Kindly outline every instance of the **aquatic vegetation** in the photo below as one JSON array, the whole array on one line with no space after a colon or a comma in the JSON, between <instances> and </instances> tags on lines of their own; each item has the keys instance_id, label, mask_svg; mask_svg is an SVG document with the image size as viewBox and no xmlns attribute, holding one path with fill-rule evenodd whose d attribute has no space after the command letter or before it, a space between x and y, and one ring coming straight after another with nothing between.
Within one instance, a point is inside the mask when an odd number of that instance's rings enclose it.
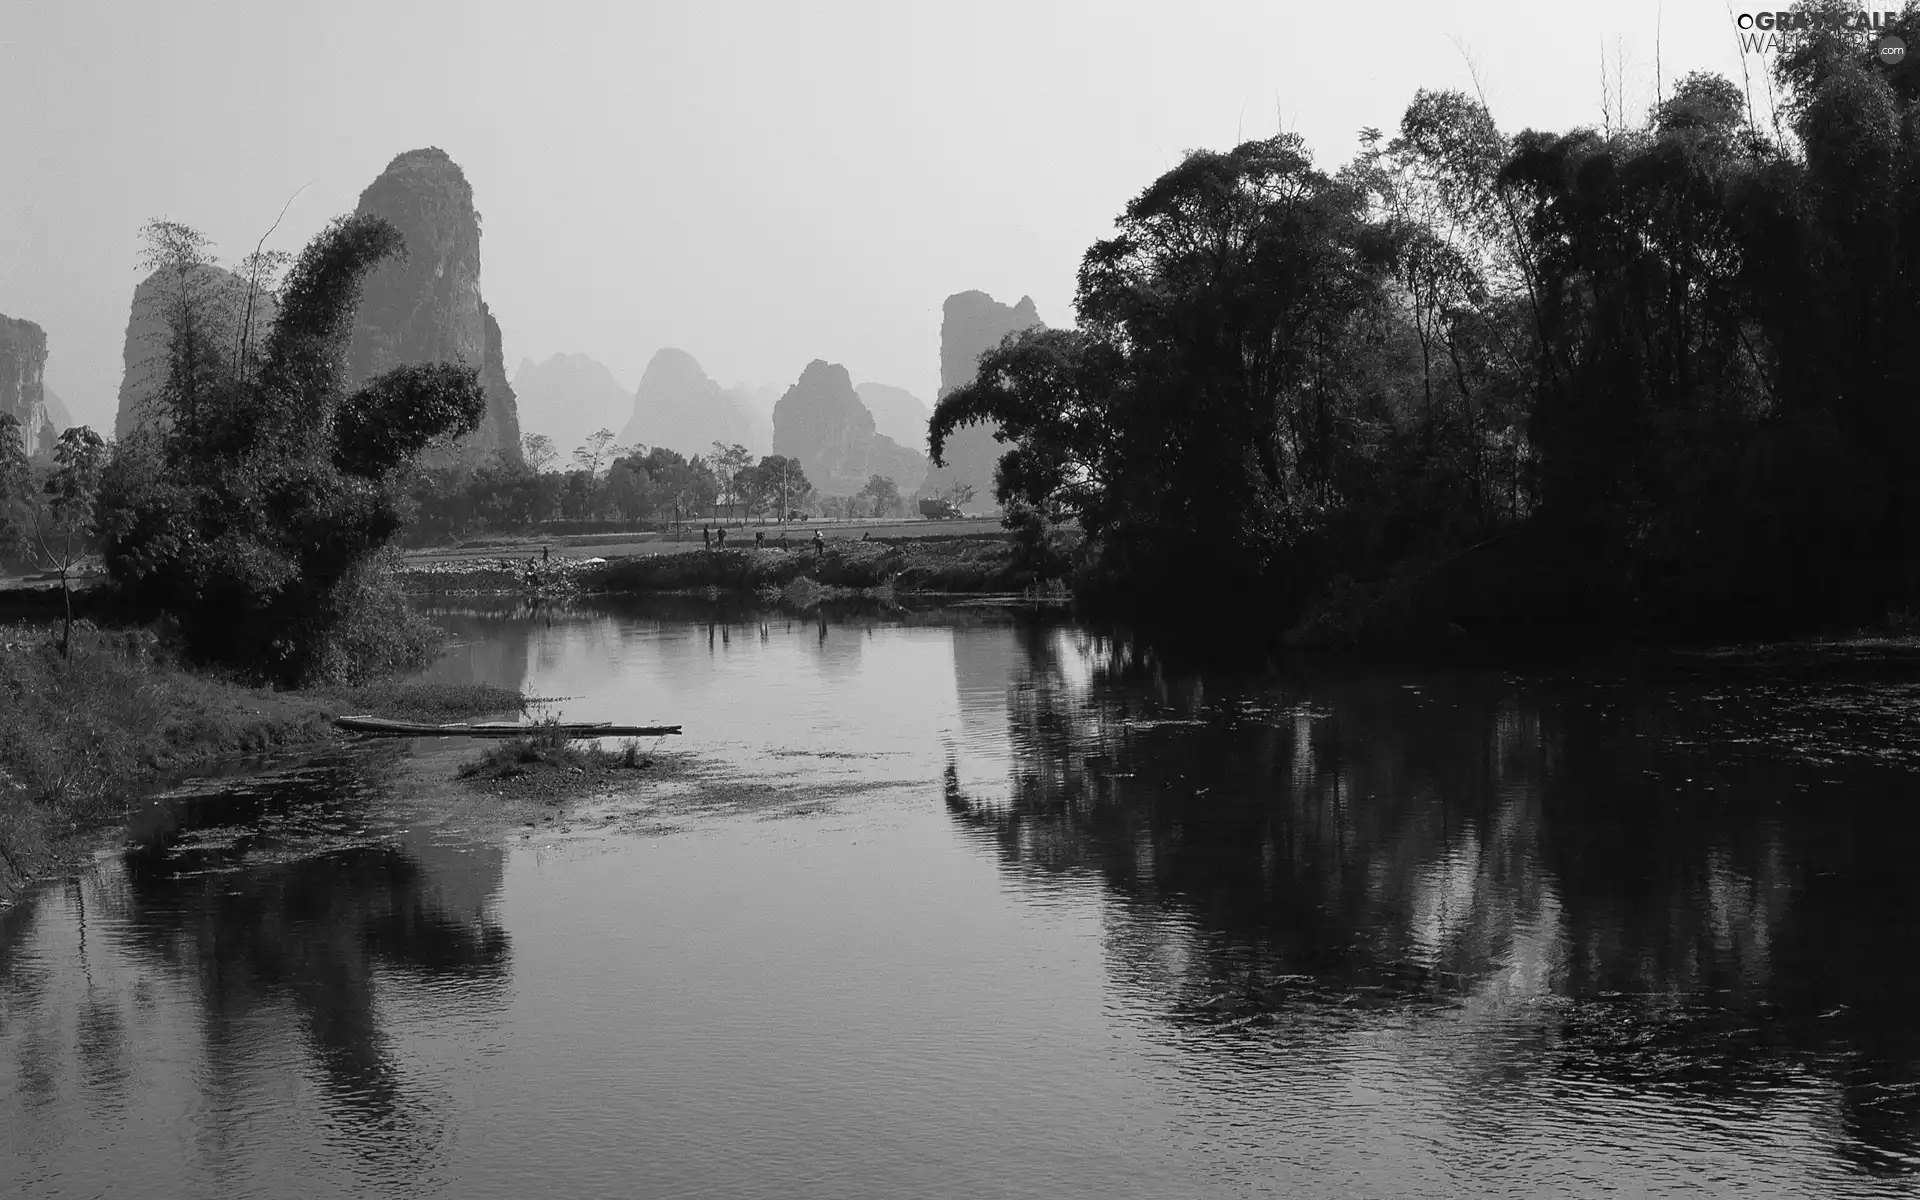
<instances>
[{"instance_id":1,"label":"aquatic vegetation","mask_svg":"<svg viewBox=\"0 0 1920 1200\"><path fill-rule=\"evenodd\" d=\"M1006 538L983 537L829 542L821 555L798 540L787 551L734 549L637 556L615 560L587 578L592 585L609 592L650 593L705 590L785 592L795 587L825 595L890 589L896 592L945 593L1015 593L1045 580Z\"/></svg>"},{"instance_id":2,"label":"aquatic vegetation","mask_svg":"<svg viewBox=\"0 0 1920 1200\"><path fill-rule=\"evenodd\" d=\"M532 791L549 797L595 787L619 772L635 771L653 767L653 759L643 752L638 741L629 739L617 750L603 749L595 739L583 739L570 735L556 718L550 717L536 724L528 735L497 741L485 747L478 759L460 768L459 778L474 784L515 783L522 792Z\"/></svg>"}]
</instances>

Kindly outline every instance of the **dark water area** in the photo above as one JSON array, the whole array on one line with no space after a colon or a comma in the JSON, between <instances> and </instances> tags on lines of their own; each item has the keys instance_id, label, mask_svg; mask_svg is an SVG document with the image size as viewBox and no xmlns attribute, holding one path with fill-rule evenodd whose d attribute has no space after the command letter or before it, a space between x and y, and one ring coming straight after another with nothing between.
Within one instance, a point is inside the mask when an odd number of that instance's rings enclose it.
<instances>
[{"instance_id":1,"label":"dark water area","mask_svg":"<svg viewBox=\"0 0 1920 1200\"><path fill-rule=\"evenodd\" d=\"M456 638L435 676L529 687L567 717L684 724L657 777L552 813L498 820L434 787L471 749L450 740L356 748L248 780L209 780L143 812L118 852L0 915L0 1196L1186 1196L1895 1195L1920 1193L1920 940L1914 740L1920 681L1637 683L1602 673L1357 671L1288 678L1259 663L1171 658L1146 639L1040 612L852 605L801 614L691 598L597 607L429 607Z\"/></svg>"}]
</instances>

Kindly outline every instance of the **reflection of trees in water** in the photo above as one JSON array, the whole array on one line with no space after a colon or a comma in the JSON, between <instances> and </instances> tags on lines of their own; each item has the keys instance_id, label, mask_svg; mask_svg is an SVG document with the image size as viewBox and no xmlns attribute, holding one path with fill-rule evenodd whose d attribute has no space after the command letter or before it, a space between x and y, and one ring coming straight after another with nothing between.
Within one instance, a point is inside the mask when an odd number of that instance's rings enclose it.
<instances>
[{"instance_id":1,"label":"reflection of trees in water","mask_svg":"<svg viewBox=\"0 0 1920 1200\"><path fill-rule=\"evenodd\" d=\"M262 1021L290 1001L326 1091L360 1152L417 1164L439 1139L431 1098L405 1078L380 1017L376 980L395 973L458 987L436 987L431 994L452 1018L503 1003L509 958L506 932L485 917L486 903L503 876L504 856L498 848L451 848L439 853L375 828L376 774L344 759L228 789L173 808L140 835L126 857L124 885L107 894L134 952L157 959L196 984L201 997L209 1108L242 1120L247 1069Z\"/></svg>"},{"instance_id":2,"label":"reflection of trees in water","mask_svg":"<svg viewBox=\"0 0 1920 1200\"><path fill-rule=\"evenodd\" d=\"M1920 992L1911 778L1868 763L1795 760L1732 747L1719 705L1669 692L1506 683L1495 679L1346 679L1285 688L1228 672L1175 669L1141 643L1029 629L1025 665L1006 701L1015 761L1005 802L967 794L950 768L947 800L956 820L1021 875L1091 874L1110 891L1114 972L1196 1020L1281 1025L1304 1004L1324 1010L1440 1004L1461 1012L1461 1068L1473 1078L1546 1070L1631 1084L1755 1096L1791 1074L1824 1076L1840 1083L1855 1157L1879 1170L1920 1148L1920 1050L1907 1013ZM1515 1024L1537 1027L1537 1037L1514 1041ZM1745 733L1764 744L1767 715Z\"/></svg>"},{"instance_id":3,"label":"reflection of trees in water","mask_svg":"<svg viewBox=\"0 0 1920 1200\"><path fill-rule=\"evenodd\" d=\"M834 599L803 606L769 602L759 597L717 592L711 595L587 596L564 599L476 596L415 598L414 606L448 632L453 645L426 674L437 681L490 683L519 689L528 685L533 667L548 673L561 668L561 646L576 639L591 658L607 658L612 647L642 640L698 640L715 654L733 648L736 639L769 643L773 632L809 631L821 664L850 674L860 663L863 639L881 629L936 628L958 632L996 630L1012 623L1054 622L1053 614L1021 614L985 607L954 608L909 606L871 596Z\"/></svg>"}]
</instances>

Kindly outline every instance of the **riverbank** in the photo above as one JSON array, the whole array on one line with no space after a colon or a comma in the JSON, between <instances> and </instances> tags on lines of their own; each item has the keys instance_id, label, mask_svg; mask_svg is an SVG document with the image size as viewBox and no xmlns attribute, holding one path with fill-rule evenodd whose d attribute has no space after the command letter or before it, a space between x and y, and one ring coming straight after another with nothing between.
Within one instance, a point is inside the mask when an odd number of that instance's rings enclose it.
<instances>
[{"instance_id":1,"label":"riverbank","mask_svg":"<svg viewBox=\"0 0 1920 1200\"><path fill-rule=\"evenodd\" d=\"M0 624L0 904L36 878L85 853L100 831L121 820L140 796L169 777L224 760L320 746L341 737L329 722L336 714L367 713L434 721L522 711L526 702L521 694L497 687L433 685L401 680L283 692L250 686L181 665L153 633L144 629L101 630L85 624L75 630L72 656L64 661L53 649L55 630L45 624Z\"/></svg>"},{"instance_id":2,"label":"riverbank","mask_svg":"<svg viewBox=\"0 0 1920 1200\"><path fill-rule=\"evenodd\" d=\"M825 596L888 589L898 593L951 594L1008 594L1045 585L1032 570L1019 562L1015 545L1003 536L942 538L829 542L822 553L800 539L790 539L789 548L687 549L681 552L640 555L611 559L509 559L494 557L410 560L399 574L402 589L414 595L446 595L512 592L597 592L619 594L660 594L714 591L746 593L785 592L795 588Z\"/></svg>"}]
</instances>

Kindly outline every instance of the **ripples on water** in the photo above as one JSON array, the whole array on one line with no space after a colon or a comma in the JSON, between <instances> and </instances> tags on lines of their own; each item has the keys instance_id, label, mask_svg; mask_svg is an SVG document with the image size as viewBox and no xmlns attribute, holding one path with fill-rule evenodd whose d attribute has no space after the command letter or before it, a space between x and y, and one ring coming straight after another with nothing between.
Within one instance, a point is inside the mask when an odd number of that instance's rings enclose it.
<instances>
[{"instance_id":1,"label":"ripples on water","mask_svg":"<svg viewBox=\"0 0 1920 1200\"><path fill-rule=\"evenodd\" d=\"M1905 1194L1920 1151L1913 789L1907 738L1920 694L1912 685L1639 686L1594 678L1350 674L1304 679L1187 662L1126 633L987 611L782 613L693 601L610 609L437 609L460 640L437 673L528 687L573 716L684 723L683 774L597 805L607 821L514 837L448 828L406 781L454 760L430 744L348 753L259 781L204 785L136 821L126 852L0 916L0 1096L8 1194L963 1196Z\"/></svg>"}]
</instances>

